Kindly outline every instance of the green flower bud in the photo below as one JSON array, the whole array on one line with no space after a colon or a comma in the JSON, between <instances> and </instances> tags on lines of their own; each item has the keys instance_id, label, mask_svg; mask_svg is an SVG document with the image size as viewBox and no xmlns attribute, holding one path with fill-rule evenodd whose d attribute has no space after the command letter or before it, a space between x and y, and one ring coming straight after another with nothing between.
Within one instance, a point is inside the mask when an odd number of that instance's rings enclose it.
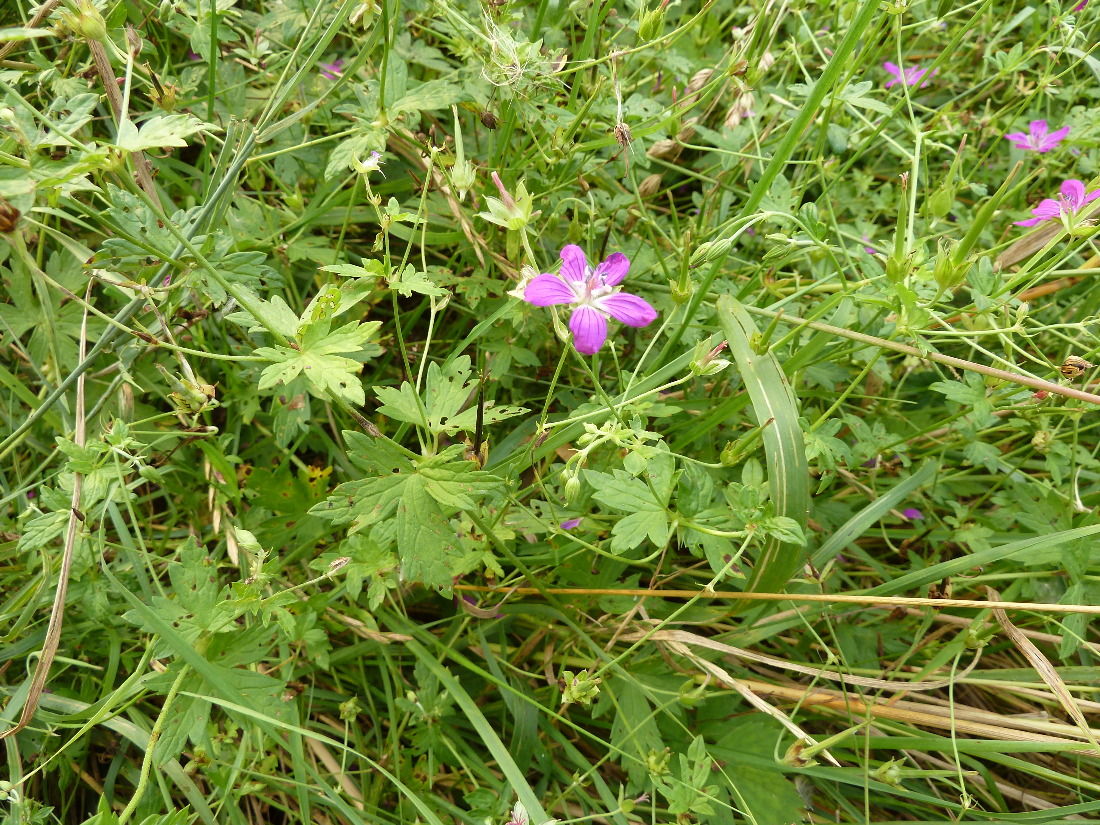
<instances>
[{"instance_id":1,"label":"green flower bud","mask_svg":"<svg viewBox=\"0 0 1100 825\"><path fill-rule=\"evenodd\" d=\"M933 277L938 286L944 290L954 289L964 281L969 267L969 262L956 262L954 256L957 245L951 242L941 243L933 268Z\"/></svg>"},{"instance_id":2,"label":"green flower bud","mask_svg":"<svg viewBox=\"0 0 1100 825\"><path fill-rule=\"evenodd\" d=\"M873 774L874 778L886 784L896 787L901 787L902 774L900 764L897 760L891 759L878 767Z\"/></svg>"},{"instance_id":3,"label":"green flower bud","mask_svg":"<svg viewBox=\"0 0 1100 825\"><path fill-rule=\"evenodd\" d=\"M953 187L944 186L935 191L926 201L926 205L929 215L935 218L943 218L948 214L954 204L955 198L955 192Z\"/></svg>"},{"instance_id":4,"label":"green flower bud","mask_svg":"<svg viewBox=\"0 0 1100 825\"><path fill-rule=\"evenodd\" d=\"M665 11L664 5L645 11L641 16L638 28L638 36L640 41L651 41L659 37L663 32L664 27Z\"/></svg>"},{"instance_id":5,"label":"green flower bud","mask_svg":"<svg viewBox=\"0 0 1100 825\"><path fill-rule=\"evenodd\" d=\"M468 191L473 188L476 181L476 173L473 164L466 160L454 164L450 171L452 185L458 192L459 199L464 200Z\"/></svg>"},{"instance_id":6,"label":"green flower bud","mask_svg":"<svg viewBox=\"0 0 1100 825\"><path fill-rule=\"evenodd\" d=\"M888 280L892 283L901 283L910 272L912 268L912 262L907 258L899 258L894 255L890 255L886 260L885 272Z\"/></svg>"},{"instance_id":7,"label":"green flower bud","mask_svg":"<svg viewBox=\"0 0 1100 825\"><path fill-rule=\"evenodd\" d=\"M670 280L669 284L671 296L674 302L678 304L683 304L690 300L695 290L695 283L689 279L682 283L676 280Z\"/></svg>"},{"instance_id":8,"label":"green flower bud","mask_svg":"<svg viewBox=\"0 0 1100 825\"><path fill-rule=\"evenodd\" d=\"M584 705L589 705L599 692L600 678L591 676L587 670L582 670L575 674L570 671L564 671L561 678L564 683L562 702L566 704L578 703Z\"/></svg>"},{"instance_id":9,"label":"green flower bud","mask_svg":"<svg viewBox=\"0 0 1100 825\"><path fill-rule=\"evenodd\" d=\"M73 27L77 34L90 40L103 41L107 34L105 21L93 4L89 2L82 2L79 7L77 16L75 19Z\"/></svg>"},{"instance_id":10,"label":"green flower bud","mask_svg":"<svg viewBox=\"0 0 1100 825\"><path fill-rule=\"evenodd\" d=\"M728 252L732 244L732 238L723 238L712 241L705 242L697 247L690 259L689 264L692 267L696 267L708 262L712 262L723 258Z\"/></svg>"}]
</instances>

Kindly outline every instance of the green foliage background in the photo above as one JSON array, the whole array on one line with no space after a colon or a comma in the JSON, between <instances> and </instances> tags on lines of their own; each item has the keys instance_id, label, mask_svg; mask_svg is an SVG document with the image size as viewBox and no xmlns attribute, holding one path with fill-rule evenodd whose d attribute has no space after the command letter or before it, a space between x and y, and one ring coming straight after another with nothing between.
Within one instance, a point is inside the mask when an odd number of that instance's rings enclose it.
<instances>
[{"instance_id":1,"label":"green foliage background","mask_svg":"<svg viewBox=\"0 0 1100 825\"><path fill-rule=\"evenodd\" d=\"M1067 2L575 2L80 0L4 9L0 71L0 678L5 729L29 714L6 748L5 823L520 822L706 823L1056 821L1100 811L1096 644L1088 613L1100 597L1095 373L1059 374L1067 356L1095 360L1098 256L1089 211L1028 231L1012 225L1071 177L1097 189L1100 9ZM658 322L637 331L613 323L608 345L590 359L572 350L561 313L519 301L525 279L554 269L563 245L580 244L594 263L619 250L632 260L626 287L659 309ZM1043 118L1070 136L1047 154L1015 150L1002 136ZM884 62L927 68L923 84L886 86ZM1026 602L1006 614L936 598ZM40 696L31 675L45 662L49 678Z\"/></svg>"}]
</instances>

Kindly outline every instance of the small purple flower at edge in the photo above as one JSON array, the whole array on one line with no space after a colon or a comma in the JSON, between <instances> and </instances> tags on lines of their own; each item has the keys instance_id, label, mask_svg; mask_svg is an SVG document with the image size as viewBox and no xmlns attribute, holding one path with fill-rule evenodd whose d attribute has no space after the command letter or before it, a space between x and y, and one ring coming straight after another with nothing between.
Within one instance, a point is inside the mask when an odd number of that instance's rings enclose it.
<instances>
[{"instance_id":1,"label":"small purple flower at edge","mask_svg":"<svg viewBox=\"0 0 1100 825\"><path fill-rule=\"evenodd\" d=\"M560 528L564 530L570 530L576 528L582 522L582 518L574 518L563 521L559 524Z\"/></svg>"},{"instance_id":2,"label":"small purple flower at edge","mask_svg":"<svg viewBox=\"0 0 1100 825\"><path fill-rule=\"evenodd\" d=\"M1020 132L1006 134L1005 138L1011 141L1014 148L1044 153L1056 147L1069 133L1070 127L1066 126L1053 132L1049 132L1049 126L1045 120L1035 120L1030 122L1028 134Z\"/></svg>"},{"instance_id":3,"label":"small purple flower at edge","mask_svg":"<svg viewBox=\"0 0 1100 825\"><path fill-rule=\"evenodd\" d=\"M346 61L342 58L338 58L331 63L318 63L320 71L323 77L330 80L334 80L342 76L344 66Z\"/></svg>"},{"instance_id":4,"label":"small purple flower at edge","mask_svg":"<svg viewBox=\"0 0 1100 825\"><path fill-rule=\"evenodd\" d=\"M1058 220L1065 214L1071 215L1096 199L1100 198L1100 188L1087 193L1083 182L1074 178L1064 181L1060 188L1061 197L1057 200L1049 198L1044 199L1035 207L1031 210L1034 217L1013 223L1019 226L1033 226L1046 220Z\"/></svg>"},{"instance_id":5,"label":"small purple flower at edge","mask_svg":"<svg viewBox=\"0 0 1100 825\"><path fill-rule=\"evenodd\" d=\"M905 69L891 62L883 62L883 68L894 77L885 83L885 88L889 88L899 83L903 83L907 86L918 86L922 88L927 87L930 83L923 78L928 74L929 70L920 68L917 64Z\"/></svg>"},{"instance_id":6,"label":"small purple flower at edge","mask_svg":"<svg viewBox=\"0 0 1100 825\"><path fill-rule=\"evenodd\" d=\"M901 513L904 518L909 521L922 520L924 519L923 513L918 508L907 508Z\"/></svg>"},{"instance_id":7,"label":"small purple flower at edge","mask_svg":"<svg viewBox=\"0 0 1100 825\"><path fill-rule=\"evenodd\" d=\"M650 304L638 296L620 291L618 286L625 278L629 269L629 259L623 253L615 252L593 269L588 263L585 253L579 246L569 244L561 250L562 267L559 274L544 273L536 276L525 287L522 299L535 306L571 305L573 309L569 321L575 347L578 352L587 355L595 354L606 340L608 332L607 318L610 317L630 326L643 328L653 322L658 314Z\"/></svg>"},{"instance_id":8,"label":"small purple flower at edge","mask_svg":"<svg viewBox=\"0 0 1100 825\"><path fill-rule=\"evenodd\" d=\"M1072 11L1075 12L1083 10L1086 6L1089 0L1083 0L1073 7Z\"/></svg>"}]
</instances>

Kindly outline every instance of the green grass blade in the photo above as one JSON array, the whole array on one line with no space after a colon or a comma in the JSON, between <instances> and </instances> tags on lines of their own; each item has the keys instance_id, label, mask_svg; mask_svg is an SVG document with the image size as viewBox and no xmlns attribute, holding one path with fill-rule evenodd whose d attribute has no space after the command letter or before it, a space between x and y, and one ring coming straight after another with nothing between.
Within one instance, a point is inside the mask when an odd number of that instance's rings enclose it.
<instances>
[{"instance_id":1,"label":"green grass blade","mask_svg":"<svg viewBox=\"0 0 1100 825\"><path fill-rule=\"evenodd\" d=\"M524 773L514 760L490 723L481 710L453 675L425 648L416 641L409 641L404 644L440 682L460 707L497 763L507 782L527 811L531 822L540 825L550 819L543 809L538 797L528 783Z\"/></svg>"},{"instance_id":2,"label":"green grass blade","mask_svg":"<svg viewBox=\"0 0 1100 825\"><path fill-rule=\"evenodd\" d=\"M751 317L736 299L729 295L720 297L717 304L719 321L748 392L758 422L762 427L762 437L767 463L770 494L776 515L791 518L805 531L810 504L809 473L797 403L789 383L775 355L770 352L758 354L752 344L759 333ZM746 587L746 591L777 592L785 588L789 580L806 560L805 548L770 538L757 559Z\"/></svg>"},{"instance_id":3,"label":"green grass blade","mask_svg":"<svg viewBox=\"0 0 1100 825\"><path fill-rule=\"evenodd\" d=\"M901 503L915 491L927 484L935 475L939 467L938 463L928 460L912 474L890 490L873 501L853 516L830 536L812 555L812 563L819 568L825 564L862 535L891 509Z\"/></svg>"}]
</instances>

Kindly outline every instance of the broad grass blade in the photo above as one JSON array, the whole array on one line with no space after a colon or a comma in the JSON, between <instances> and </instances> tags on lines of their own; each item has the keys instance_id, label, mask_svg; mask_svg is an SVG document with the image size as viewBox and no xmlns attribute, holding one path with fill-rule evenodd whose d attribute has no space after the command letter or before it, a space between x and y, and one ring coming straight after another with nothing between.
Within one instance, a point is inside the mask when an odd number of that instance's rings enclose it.
<instances>
[{"instance_id":1,"label":"broad grass blade","mask_svg":"<svg viewBox=\"0 0 1100 825\"><path fill-rule=\"evenodd\" d=\"M791 518L805 531L810 504L809 473L797 403L789 383L775 355L771 352L757 353L753 344L760 334L751 316L735 298L725 294L717 302L719 320L748 393L758 422L761 426L768 473L770 495L776 515ZM785 588L789 580L807 559L805 547L769 538L757 559L746 587L746 591L779 592Z\"/></svg>"}]
</instances>

